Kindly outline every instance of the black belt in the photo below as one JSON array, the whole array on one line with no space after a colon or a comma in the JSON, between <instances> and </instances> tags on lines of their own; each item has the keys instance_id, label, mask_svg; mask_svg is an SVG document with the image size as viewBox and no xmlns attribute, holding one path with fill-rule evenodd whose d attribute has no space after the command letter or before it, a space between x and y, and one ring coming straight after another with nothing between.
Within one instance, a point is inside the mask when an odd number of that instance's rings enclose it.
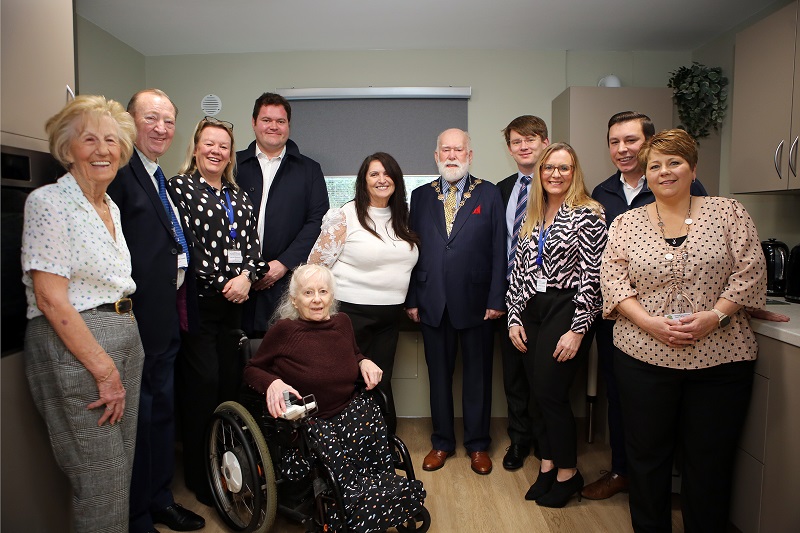
<instances>
[{"instance_id":1,"label":"black belt","mask_svg":"<svg viewBox=\"0 0 800 533\"><path fill-rule=\"evenodd\" d=\"M131 313L132 309L132 298L123 297L113 303L105 304L98 306L97 309L101 311L111 311L115 312L120 315L125 314Z\"/></svg>"}]
</instances>

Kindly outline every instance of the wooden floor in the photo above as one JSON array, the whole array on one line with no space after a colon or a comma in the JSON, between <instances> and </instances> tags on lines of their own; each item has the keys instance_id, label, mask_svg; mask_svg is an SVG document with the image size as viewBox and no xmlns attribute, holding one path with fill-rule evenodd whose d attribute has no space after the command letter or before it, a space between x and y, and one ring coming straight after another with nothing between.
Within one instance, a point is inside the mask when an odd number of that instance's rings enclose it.
<instances>
[{"instance_id":1,"label":"wooden floor","mask_svg":"<svg viewBox=\"0 0 800 533\"><path fill-rule=\"evenodd\" d=\"M619 494L607 500L595 501L572 499L564 509L551 509L539 507L536 503L524 500L524 494L533 482L538 471L538 461L532 456L528 457L522 469L512 472L503 469L501 464L508 442L505 418L492 419L491 432L493 443L489 452L495 467L488 476L480 476L472 472L466 452L461 447L440 471L426 472L421 469L422 460L430 449L431 422L429 418L398 419L398 434L408 447L412 457L418 479L423 481L427 493L426 506L432 517L431 533L469 532L504 533L530 532L621 533L631 532L627 494ZM579 455L578 466L587 482L594 481L610 464L610 450L606 444L595 439L594 444L588 444L579 430ZM205 517L207 522L204 533L216 533L229 531L213 509L197 502L184 486L180 471L175 480L174 492L176 501ZM279 516L272 531L276 533L304 533L304 528ZM683 533L683 527L676 500L673 504L673 533ZM158 526L161 531L169 531L165 526Z\"/></svg>"}]
</instances>

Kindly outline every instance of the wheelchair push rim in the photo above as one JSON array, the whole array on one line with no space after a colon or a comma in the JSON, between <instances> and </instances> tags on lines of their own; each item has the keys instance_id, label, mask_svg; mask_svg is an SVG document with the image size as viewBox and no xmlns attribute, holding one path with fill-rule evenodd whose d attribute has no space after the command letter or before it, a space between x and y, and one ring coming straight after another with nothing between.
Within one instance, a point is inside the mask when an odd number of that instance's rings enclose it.
<instances>
[{"instance_id":1,"label":"wheelchair push rim","mask_svg":"<svg viewBox=\"0 0 800 533\"><path fill-rule=\"evenodd\" d=\"M207 460L207 477L218 513L227 525L237 531L265 533L273 526L277 507L276 481L272 460L261 430L249 412L241 405L235 402L225 402L217 408L208 426L206 442Z\"/></svg>"}]
</instances>

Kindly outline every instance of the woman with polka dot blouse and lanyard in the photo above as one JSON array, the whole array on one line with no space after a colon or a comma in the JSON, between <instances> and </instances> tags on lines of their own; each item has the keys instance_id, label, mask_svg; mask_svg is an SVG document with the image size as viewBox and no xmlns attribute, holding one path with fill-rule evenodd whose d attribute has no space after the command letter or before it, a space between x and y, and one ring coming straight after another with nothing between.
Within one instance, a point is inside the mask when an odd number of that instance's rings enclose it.
<instances>
[{"instance_id":1,"label":"woman with polka dot blouse and lanyard","mask_svg":"<svg viewBox=\"0 0 800 533\"><path fill-rule=\"evenodd\" d=\"M195 271L199 322L198 330L185 332L182 337L182 348L177 360L176 375L177 402L181 418L185 480L188 488L194 491L199 501L210 505L211 497L206 480L203 456L205 425L218 403L235 398L239 388L243 367L239 358L237 341L231 333L241 326L241 304L247 300L251 283L265 274L269 268L261 258L255 215L249 197L239 189L234 180L234 151L233 124L207 117L197 124L186 160L179 174L168 181L169 192L182 217L191 253L191 266Z\"/></svg>"},{"instance_id":2,"label":"woman with polka dot blouse and lanyard","mask_svg":"<svg viewBox=\"0 0 800 533\"><path fill-rule=\"evenodd\" d=\"M695 141L683 130L666 130L652 137L637 154L656 202L627 212L612 222L601 268L604 317L617 320L614 327L614 363L625 421L631 515L634 531L670 531L673 452L679 446L683 457L681 499L685 531L721 532L727 530L733 460L750 398L757 347L745 308L764 308L766 296L765 261L754 223L739 201L718 197L691 197L690 187L696 177L697 151Z\"/></svg>"}]
</instances>

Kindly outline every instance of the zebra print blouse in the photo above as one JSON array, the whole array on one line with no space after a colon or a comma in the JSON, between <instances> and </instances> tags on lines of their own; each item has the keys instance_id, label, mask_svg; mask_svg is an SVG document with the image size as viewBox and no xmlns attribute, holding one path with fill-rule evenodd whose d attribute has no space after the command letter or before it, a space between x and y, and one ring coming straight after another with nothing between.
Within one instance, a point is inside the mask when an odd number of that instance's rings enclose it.
<instances>
[{"instance_id":1,"label":"zebra print blouse","mask_svg":"<svg viewBox=\"0 0 800 533\"><path fill-rule=\"evenodd\" d=\"M599 280L601 259L607 239L607 230L604 218L585 206L572 209L562 205L555 217L544 242L541 266L536 264L540 229L539 225L535 226L530 237L520 237L514 266L506 296L508 311L508 326L523 325L520 316L529 301L536 294L536 278L546 277L548 289L578 289L573 299L576 308L570 329L577 333L586 333L602 308L602 299Z\"/></svg>"}]
</instances>

